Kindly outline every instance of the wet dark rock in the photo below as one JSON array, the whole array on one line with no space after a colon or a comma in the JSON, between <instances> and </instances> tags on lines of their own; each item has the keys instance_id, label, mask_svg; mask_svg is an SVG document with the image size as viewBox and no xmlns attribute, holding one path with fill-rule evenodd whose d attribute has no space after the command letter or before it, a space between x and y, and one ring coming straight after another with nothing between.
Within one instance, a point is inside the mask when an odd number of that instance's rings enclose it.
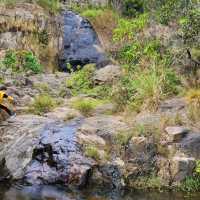
<instances>
[{"instance_id":1,"label":"wet dark rock","mask_svg":"<svg viewBox=\"0 0 200 200\"><path fill-rule=\"evenodd\" d=\"M128 178L130 181L136 177L142 175L147 175L152 172L152 171L155 167L156 159L156 155L157 151L156 144L152 141L147 138L143 137L132 137L130 141L129 142L126 152L126 167Z\"/></svg>"},{"instance_id":2,"label":"wet dark rock","mask_svg":"<svg viewBox=\"0 0 200 200\"><path fill-rule=\"evenodd\" d=\"M68 126L64 126L57 124L52 124L45 127L36 146L35 147L33 153L32 160L27 168L25 178L26 181L32 184L42 184L61 183L65 185L72 185L80 187L86 185L88 178L90 174L91 168L94 163L89 159L82 155L81 150L77 142L75 133L76 129L79 124L80 123L70 124Z\"/></svg>"},{"instance_id":3,"label":"wet dark rock","mask_svg":"<svg viewBox=\"0 0 200 200\"><path fill-rule=\"evenodd\" d=\"M200 159L200 134L198 133L191 133L186 136L188 137L185 137L178 145L177 143L177 148L181 149L180 150L188 155L193 157L197 159Z\"/></svg>"},{"instance_id":4,"label":"wet dark rock","mask_svg":"<svg viewBox=\"0 0 200 200\"><path fill-rule=\"evenodd\" d=\"M96 63L98 67L99 66L105 66L109 61L106 56L101 46L97 35L88 20L87 20L76 14L71 11L66 11L62 13L63 23L63 45L62 50L59 55L59 67L64 71L69 71L69 69L67 69L67 62L68 64L69 62L73 69L77 69L77 65L82 67L87 64L92 63Z\"/></svg>"},{"instance_id":5,"label":"wet dark rock","mask_svg":"<svg viewBox=\"0 0 200 200\"><path fill-rule=\"evenodd\" d=\"M121 158L115 158L114 160L102 163L103 164L99 164L93 168L92 173L90 179L89 186L102 186L108 188L110 188L110 190L116 189L119 190L123 188L124 188L125 184L124 177L124 164L122 160L119 159Z\"/></svg>"}]
</instances>

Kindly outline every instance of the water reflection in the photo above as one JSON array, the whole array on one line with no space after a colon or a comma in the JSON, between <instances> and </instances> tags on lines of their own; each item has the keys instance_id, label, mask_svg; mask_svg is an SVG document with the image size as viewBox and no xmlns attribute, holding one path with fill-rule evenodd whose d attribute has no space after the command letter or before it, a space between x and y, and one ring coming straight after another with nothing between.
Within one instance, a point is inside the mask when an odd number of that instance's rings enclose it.
<instances>
[{"instance_id":1,"label":"water reflection","mask_svg":"<svg viewBox=\"0 0 200 200\"><path fill-rule=\"evenodd\" d=\"M123 193L116 192L112 192L108 190L93 189L82 191L83 192L77 191L70 191L65 188L57 186L23 186L16 185L8 189L8 186L4 185L0 185L0 200L200 200L200 193L197 193L192 196L187 196L186 194L180 193L165 192L161 193L155 192L150 192L136 191L132 192L128 191L124 191Z\"/></svg>"}]
</instances>

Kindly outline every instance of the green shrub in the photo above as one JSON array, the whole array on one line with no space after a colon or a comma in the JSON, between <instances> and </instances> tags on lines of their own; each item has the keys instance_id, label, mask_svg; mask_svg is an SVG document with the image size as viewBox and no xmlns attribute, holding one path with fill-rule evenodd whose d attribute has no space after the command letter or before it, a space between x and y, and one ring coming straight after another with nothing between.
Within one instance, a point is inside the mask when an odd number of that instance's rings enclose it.
<instances>
[{"instance_id":1,"label":"green shrub","mask_svg":"<svg viewBox=\"0 0 200 200\"><path fill-rule=\"evenodd\" d=\"M100 159L100 155L97 148L94 146L86 146L85 149L85 155L96 160L99 160Z\"/></svg>"},{"instance_id":2,"label":"green shrub","mask_svg":"<svg viewBox=\"0 0 200 200\"><path fill-rule=\"evenodd\" d=\"M18 61L17 63L17 57L16 52L10 50L9 49L6 53L5 57L3 61L3 65L4 64L6 68L10 68L15 71L19 70L16 68L18 68L17 65Z\"/></svg>"},{"instance_id":3,"label":"green shrub","mask_svg":"<svg viewBox=\"0 0 200 200\"><path fill-rule=\"evenodd\" d=\"M35 73L39 73L42 71L42 67L39 62L37 58L32 52L26 51L20 51L8 50L6 53L5 57L3 61L3 65L4 64L6 68L11 68L13 71L14 72L28 71L29 70L33 71Z\"/></svg>"},{"instance_id":4,"label":"green shrub","mask_svg":"<svg viewBox=\"0 0 200 200\"><path fill-rule=\"evenodd\" d=\"M199 9L198 7L188 11L187 15L186 15L180 19L181 30L180 28L180 30L183 38L185 42L188 46L195 46L200 47L198 40L200 32L200 7Z\"/></svg>"},{"instance_id":5,"label":"green shrub","mask_svg":"<svg viewBox=\"0 0 200 200\"><path fill-rule=\"evenodd\" d=\"M196 176L192 177L187 177L182 183L180 187L181 190L185 192L191 193L192 192L196 192L200 190L200 178L199 176Z\"/></svg>"},{"instance_id":6,"label":"green shrub","mask_svg":"<svg viewBox=\"0 0 200 200\"><path fill-rule=\"evenodd\" d=\"M137 13L142 13L144 10L143 5L143 1L141 0L123 0L122 7L122 14L125 16L131 17L135 17L139 14Z\"/></svg>"},{"instance_id":7,"label":"green shrub","mask_svg":"<svg viewBox=\"0 0 200 200\"><path fill-rule=\"evenodd\" d=\"M34 72L35 73L40 73L42 70L42 68L37 59L36 56L34 56L32 52L25 52L24 55L23 60L24 58L24 62L23 67L25 70L30 70Z\"/></svg>"},{"instance_id":8,"label":"green shrub","mask_svg":"<svg viewBox=\"0 0 200 200\"><path fill-rule=\"evenodd\" d=\"M90 116L94 110L97 106L102 104L102 101L90 98L86 99L78 98L78 99L72 102L72 107L80 111L83 115L88 116Z\"/></svg>"},{"instance_id":9,"label":"green shrub","mask_svg":"<svg viewBox=\"0 0 200 200\"><path fill-rule=\"evenodd\" d=\"M159 9L157 9L157 17L160 23L164 24L168 24L170 21L174 21L178 19L182 16L186 16L184 15L190 10L193 5L197 5L197 3L195 3L195 0L194 1L176 0L168 0L164 1Z\"/></svg>"},{"instance_id":10,"label":"green shrub","mask_svg":"<svg viewBox=\"0 0 200 200\"><path fill-rule=\"evenodd\" d=\"M118 57L118 60L119 58L121 62L131 65L137 64L139 59L141 56L141 46L138 42L134 42L134 43L126 45L120 49L120 50L117 57Z\"/></svg>"},{"instance_id":11,"label":"green shrub","mask_svg":"<svg viewBox=\"0 0 200 200\"><path fill-rule=\"evenodd\" d=\"M117 104L118 108L125 106L130 105L133 109L140 110L141 107L149 109L155 109L158 105L161 100L174 94L177 94L178 90L177 85L179 84L179 80L175 74L170 68L166 68L162 66L156 66L154 65L144 70L137 69L133 74L128 74L122 78L119 84L119 88L117 91L113 91L113 99ZM122 95L122 102L118 95Z\"/></svg>"},{"instance_id":12,"label":"green shrub","mask_svg":"<svg viewBox=\"0 0 200 200\"><path fill-rule=\"evenodd\" d=\"M46 113L51 111L55 108L58 103L58 102L55 101L52 97L47 94L42 94L36 97L35 98L32 104L30 105L29 110L29 111L35 114L42 115L40 114Z\"/></svg>"},{"instance_id":13,"label":"green shrub","mask_svg":"<svg viewBox=\"0 0 200 200\"><path fill-rule=\"evenodd\" d=\"M148 15L146 12L145 14L139 15L137 18L133 19L127 19L121 18L119 19L117 27L113 30L113 41L116 42L122 42L134 40L134 37L136 33L140 31L147 25L148 21Z\"/></svg>"},{"instance_id":14,"label":"green shrub","mask_svg":"<svg viewBox=\"0 0 200 200\"><path fill-rule=\"evenodd\" d=\"M195 167L193 176L188 177L184 180L180 186L180 189L185 192L190 192L188 193L200 191L200 160L196 160L196 167Z\"/></svg>"},{"instance_id":15,"label":"green shrub","mask_svg":"<svg viewBox=\"0 0 200 200\"><path fill-rule=\"evenodd\" d=\"M91 20L95 19L97 17L103 13L103 10L102 9L98 9L92 8L94 9L88 9L84 10L81 14L82 16L87 18Z\"/></svg>"},{"instance_id":16,"label":"green shrub","mask_svg":"<svg viewBox=\"0 0 200 200\"><path fill-rule=\"evenodd\" d=\"M68 79L66 83L68 85L66 86L72 89L73 96L74 95L78 95L76 94L82 93L87 94L88 91L92 89L94 85L93 86L92 78L94 71L95 70L94 65L87 65L83 67L84 68L75 72L72 72L70 79Z\"/></svg>"}]
</instances>

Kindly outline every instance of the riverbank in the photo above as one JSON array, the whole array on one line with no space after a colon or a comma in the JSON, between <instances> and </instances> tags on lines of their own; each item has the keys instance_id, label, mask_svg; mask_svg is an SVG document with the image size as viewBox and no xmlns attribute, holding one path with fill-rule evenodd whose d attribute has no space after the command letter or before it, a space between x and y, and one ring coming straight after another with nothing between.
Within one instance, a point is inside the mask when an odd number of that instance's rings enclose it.
<instances>
[{"instance_id":1,"label":"riverbank","mask_svg":"<svg viewBox=\"0 0 200 200\"><path fill-rule=\"evenodd\" d=\"M199 106L199 89L192 84L198 84L198 75L190 76L194 72L189 72L189 76L179 71L179 65L175 62L178 55L170 45L174 36L176 43L184 42L175 37L178 32L169 25L154 24L149 20L148 13L142 13L137 17L130 18L123 17L108 8L93 8L87 7L87 11L79 10L81 16L71 11L64 11L56 15L51 15L44 9L34 4L19 4L15 7L3 8L0 12L3 16L1 25L3 29L0 35L2 48L1 52L1 87L7 90L8 94L14 97L16 105L16 116L0 123L0 180L24 180L24 183L45 185L56 184L84 188L88 185L108 186L112 189L128 187L136 189L179 189L189 192L199 190L200 185L199 170L200 149ZM55 67L55 60L63 64ZM195 79L190 87L185 86ZM41 30L35 34L42 23ZM181 50L177 45L175 49ZM59 69L67 72L56 71ZM82 15L91 21L86 20Z\"/></svg>"}]
</instances>

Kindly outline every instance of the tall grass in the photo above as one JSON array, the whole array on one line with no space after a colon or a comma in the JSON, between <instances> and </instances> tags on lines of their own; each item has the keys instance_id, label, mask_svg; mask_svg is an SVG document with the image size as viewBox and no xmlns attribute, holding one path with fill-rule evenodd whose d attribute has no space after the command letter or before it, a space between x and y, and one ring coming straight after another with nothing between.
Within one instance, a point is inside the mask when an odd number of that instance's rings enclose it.
<instances>
[{"instance_id":1,"label":"tall grass","mask_svg":"<svg viewBox=\"0 0 200 200\"><path fill-rule=\"evenodd\" d=\"M42 7L46 9L53 14L55 14L60 10L61 6L61 5L59 0L37 0L36 2Z\"/></svg>"}]
</instances>

